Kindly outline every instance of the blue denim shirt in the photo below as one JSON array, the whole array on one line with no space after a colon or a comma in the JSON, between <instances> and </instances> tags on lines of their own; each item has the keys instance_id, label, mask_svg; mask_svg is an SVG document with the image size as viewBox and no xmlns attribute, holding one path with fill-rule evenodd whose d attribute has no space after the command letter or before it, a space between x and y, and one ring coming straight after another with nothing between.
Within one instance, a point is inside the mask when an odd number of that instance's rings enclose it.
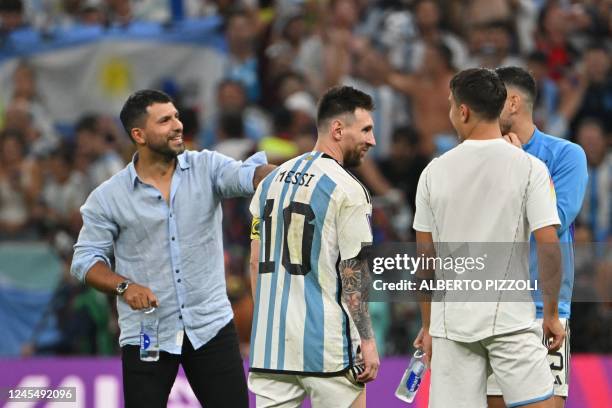
<instances>
[{"instance_id":1,"label":"blue denim shirt","mask_svg":"<svg viewBox=\"0 0 612 408\"><path fill-rule=\"evenodd\" d=\"M242 163L210 150L187 151L179 155L171 183L170 205L156 188L141 181L134 167L137 157L122 170L94 190L81 208L83 226L76 244L71 269L73 275L84 282L88 270L100 260L110 266L114 256L115 272L137 283L149 287L158 298L159 338L161 350L180 355L183 330L196 349L207 343L232 319L233 313L226 292L223 249L221 199L230 197L252 195L255 167L266 163L265 153L259 152ZM120 345L138 345L142 312L133 310L122 298L117 298L120 331Z\"/></svg>"}]
</instances>

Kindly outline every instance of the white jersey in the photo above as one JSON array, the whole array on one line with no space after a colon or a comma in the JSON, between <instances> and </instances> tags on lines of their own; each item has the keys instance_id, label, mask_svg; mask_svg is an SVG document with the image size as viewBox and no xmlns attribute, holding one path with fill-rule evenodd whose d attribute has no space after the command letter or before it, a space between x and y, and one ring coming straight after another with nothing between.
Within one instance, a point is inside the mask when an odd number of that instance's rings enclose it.
<instances>
[{"instance_id":1,"label":"white jersey","mask_svg":"<svg viewBox=\"0 0 612 408\"><path fill-rule=\"evenodd\" d=\"M259 231L260 236L259 273L257 283L251 339L250 358L251 371L295 373L314 375L329 375L346 371L353 366L359 337L353 322L342 299L342 288L338 267L339 261L357 257L363 246L372 244L372 234L370 224L371 204L368 192L354 177L330 156L314 151L293 159L281 165L261 182L251 202L250 210L255 220L260 220Z\"/></svg>"},{"instance_id":2,"label":"white jersey","mask_svg":"<svg viewBox=\"0 0 612 408\"><path fill-rule=\"evenodd\" d=\"M542 227L560 224L557 212L554 188L544 163L500 138L491 140L466 140L458 146L430 163L421 175L417 189L416 210L413 226L416 231L431 232L434 242L452 243L498 243L529 242L530 233ZM430 333L434 336L465 342L477 341L493 335L508 333L529 327L535 321L535 308L533 302L450 302L432 302ZM508 244L509 259L514 255L513 262L521 276L529 277L529 252L517 256L510 251L512 245ZM487 260L502 263L500 259Z\"/></svg>"}]
</instances>

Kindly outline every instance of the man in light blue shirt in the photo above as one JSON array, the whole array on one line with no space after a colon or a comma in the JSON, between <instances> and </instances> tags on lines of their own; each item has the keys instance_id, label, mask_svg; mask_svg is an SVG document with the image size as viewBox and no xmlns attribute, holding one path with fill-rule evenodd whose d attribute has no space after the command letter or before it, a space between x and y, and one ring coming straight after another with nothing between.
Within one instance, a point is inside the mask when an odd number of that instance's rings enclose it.
<instances>
[{"instance_id":1,"label":"man in light blue shirt","mask_svg":"<svg viewBox=\"0 0 612 408\"><path fill-rule=\"evenodd\" d=\"M93 191L81 209L83 224L74 252L71 273L86 284L104 292L117 294L124 384L125 407L165 407L180 363L197 397L205 407L244 407L248 406L246 386L236 335L232 320L232 310L226 294L221 225L221 202L223 198L251 195L259 182L271 169L263 153L255 154L243 163L211 151L186 151L182 133L183 127L172 100L163 92L143 89L128 98L120 114L123 125L138 149L131 163ZM160 357L157 362L142 362L139 357L140 324L144 308L158 308Z\"/></svg>"},{"instance_id":2,"label":"man in light blue shirt","mask_svg":"<svg viewBox=\"0 0 612 408\"><path fill-rule=\"evenodd\" d=\"M557 209L561 224L557 231L561 248L562 262L562 278L558 309L559 318L565 326L567 334L566 339L560 350L547 354L554 379L554 402L556 408L563 408L568 393L569 367L569 319L574 276L574 260L573 245L574 221L582 205L588 179L586 156L581 147L566 140L545 134L535 127L532 117L537 90L535 80L527 71L518 67L502 67L495 70L507 88L507 99L500 117L501 130L508 140L544 162L549 170L556 195ZM489 407L493 408L505 406L498 396L502 394L491 376L488 385ZM532 278L537 277L538 261L533 247L530 259L530 270ZM542 295L539 291L536 295L536 318L542 319Z\"/></svg>"}]
</instances>

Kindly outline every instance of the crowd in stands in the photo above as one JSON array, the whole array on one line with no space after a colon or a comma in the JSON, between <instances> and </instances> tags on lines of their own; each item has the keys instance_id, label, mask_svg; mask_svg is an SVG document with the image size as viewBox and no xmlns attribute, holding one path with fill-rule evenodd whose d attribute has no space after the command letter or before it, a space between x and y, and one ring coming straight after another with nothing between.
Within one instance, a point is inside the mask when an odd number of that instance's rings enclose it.
<instances>
[{"instance_id":1,"label":"crowd in stands","mask_svg":"<svg viewBox=\"0 0 612 408\"><path fill-rule=\"evenodd\" d=\"M184 0L179 11L170 6L177 1L159 0L1 0L0 5L0 41L17 29L43 30L80 25L122 26L141 19L180 25L181 18L219 17L227 48L228 67L216 85L216 109L202 118L180 88L172 92L185 122L185 136L192 149L213 149L239 160L258 150L265 150L271 163L280 163L314 147L316 101L325 89L340 83L353 86L372 94L377 108L374 115L377 144L357 174L375 194L373 223L376 243L414 240L411 224L417 181L427 162L456 145L457 140L448 116L448 82L457 70L478 66L518 65L529 69L537 80L539 93L534 108L535 122L542 131L579 143L588 155L589 180L584 205L576 221L575 240L582 244L597 242L605 246L596 257L577 251L576 283L580 290L583 275L593 277L586 286L598 282L610 293L612 226L612 5L607 0L460 0ZM72 247L81 225L79 209L91 190L125 166L135 150L114 117L85 111L68 134L58 132L45 104L38 96L36 74L24 58L13 73L13 94L3 102L0 118L0 241L45 240L52 243L69 266ZM62 314L65 324L62 344L51 350L37 350L35 344L24 345L24 353L115 353L114 299L95 297L66 274L50 312ZM227 289L235 310L237 327L247 352L252 304L247 269L250 218L247 199L233 199L224 203L224 217ZM416 303L371 303L381 355L407 354L419 323ZM572 351L611 352L612 309L609 303L574 303Z\"/></svg>"}]
</instances>

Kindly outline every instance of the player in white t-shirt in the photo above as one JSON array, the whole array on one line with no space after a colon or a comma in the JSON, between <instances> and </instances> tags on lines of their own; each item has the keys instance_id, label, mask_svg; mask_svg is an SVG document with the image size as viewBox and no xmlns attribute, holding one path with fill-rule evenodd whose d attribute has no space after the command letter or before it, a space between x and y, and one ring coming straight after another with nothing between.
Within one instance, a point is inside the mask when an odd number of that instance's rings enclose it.
<instances>
[{"instance_id":1,"label":"player in white t-shirt","mask_svg":"<svg viewBox=\"0 0 612 408\"><path fill-rule=\"evenodd\" d=\"M559 223L552 183L544 163L507 142L502 137L498 119L506 98L506 89L496 73L487 69L478 68L459 72L450 83L450 119L463 143L430 163L421 175L417 191L414 227L417 232L417 247L428 256L435 256L434 243L527 243L532 232L538 244L538 254L543 266L540 272L540 281L545 297L543 330L552 350L558 348L566 333L558 318L557 301L560 283L560 255L556 230ZM421 301L423 328L414 345L423 348L431 362L430 408L486 408L486 379L491 370L496 374L507 406L552 407L553 380L546 357L547 349L542 343L535 317L534 302L484 302L448 301L445 294L441 301ZM519 257L509 250L511 259L524 276L528 276L528 256Z\"/></svg>"},{"instance_id":2,"label":"player in white t-shirt","mask_svg":"<svg viewBox=\"0 0 612 408\"><path fill-rule=\"evenodd\" d=\"M258 407L298 407L306 396L310 397L313 407L349 407L358 399L362 407L365 402L364 383L376 378L379 362L367 304L368 273L366 260L362 249L373 242L370 222L372 206L368 191L344 168L358 165L370 148L375 145L371 112L374 107L369 95L350 87L340 87L329 90L320 100L317 114L318 140L314 151L304 154L281 165L260 184L252 200L250 208L253 218L251 254L251 273L255 304L251 338L249 387L256 395Z\"/></svg>"}]
</instances>

